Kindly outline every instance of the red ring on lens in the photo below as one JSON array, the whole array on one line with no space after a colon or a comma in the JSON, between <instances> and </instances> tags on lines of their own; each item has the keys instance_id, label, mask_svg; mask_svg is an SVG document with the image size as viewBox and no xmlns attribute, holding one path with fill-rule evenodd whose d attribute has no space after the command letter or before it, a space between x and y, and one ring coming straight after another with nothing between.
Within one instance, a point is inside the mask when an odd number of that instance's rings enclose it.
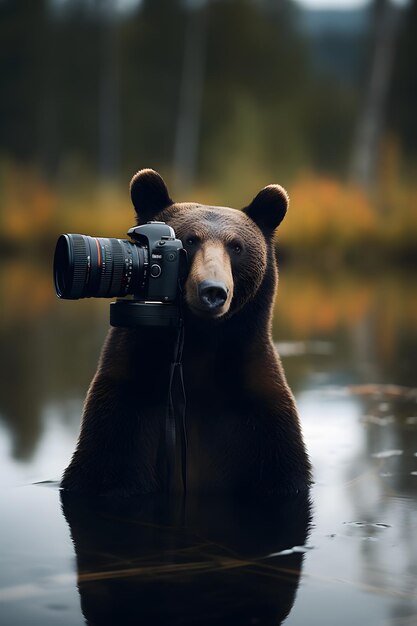
<instances>
[{"instance_id":1,"label":"red ring on lens","mask_svg":"<svg viewBox=\"0 0 417 626\"><path fill-rule=\"evenodd\" d=\"M97 238L95 238L98 254L98 267L100 270L101 266L101 250L99 242Z\"/></svg>"}]
</instances>

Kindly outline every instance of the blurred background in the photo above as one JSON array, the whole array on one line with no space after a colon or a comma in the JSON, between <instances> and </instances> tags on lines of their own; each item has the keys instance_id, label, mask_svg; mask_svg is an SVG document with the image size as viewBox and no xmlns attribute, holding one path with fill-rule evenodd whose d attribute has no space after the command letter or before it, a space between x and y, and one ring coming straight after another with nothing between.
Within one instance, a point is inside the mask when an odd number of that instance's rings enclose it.
<instances>
[{"instance_id":1,"label":"blurred background","mask_svg":"<svg viewBox=\"0 0 417 626\"><path fill-rule=\"evenodd\" d=\"M51 423L70 423L68 451L56 464L60 472L75 441L82 403L108 323L108 301L57 302L52 285L51 264L56 237L63 231L122 238L134 220L127 185L138 168L152 167L162 172L175 199L242 207L266 184L278 181L290 191L291 207L278 233L277 247L282 272L274 330L276 339L296 346L283 352L291 385L296 391L327 382L392 383L415 386L415 356L417 345L417 292L415 288L417 221L417 1L241 0L0 0L0 256L2 376L0 390L0 421L4 426L4 446L11 464L30 463ZM328 359L325 377L316 359Z\"/></svg>"},{"instance_id":2,"label":"blurred background","mask_svg":"<svg viewBox=\"0 0 417 626\"><path fill-rule=\"evenodd\" d=\"M373 596L355 623L412 624L415 617L415 534L417 478L417 395L416 386L417 322L417 0L120 0L0 0L0 434L0 487L59 478L75 446L83 402L108 325L108 300L58 301L53 290L51 265L55 241L62 231L122 238L134 220L127 185L139 168L151 167L163 174L173 198L242 208L265 185L277 181L290 191L290 209L277 234L280 280L273 331L290 384L295 393L316 479L316 537L325 546L306 559L309 576L350 577L360 584L384 588L376 604ZM4 536L12 571L22 578L27 555L16 557L9 539L21 514L7 508L10 530ZM310 616L310 608L305 589L297 606ZM391 529L388 543L379 540L382 521ZM373 622L369 615L379 606L386 619ZM340 525L353 520L377 521L357 527ZM341 619L340 611L328 613L330 624ZM51 505L63 525L57 496ZM326 549L328 538L336 537L337 549ZM363 595L350 604L358 610ZM335 574L343 560L346 572Z\"/></svg>"},{"instance_id":3,"label":"blurred background","mask_svg":"<svg viewBox=\"0 0 417 626\"><path fill-rule=\"evenodd\" d=\"M127 185L137 168L152 167L162 172L175 199L242 207L266 184L278 181L290 191L291 207L278 233L277 247L282 272L274 330L277 340L297 342L287 366L291 386L302 391L317 373L317 362L309 362L311 341L328 342L327 358L342 357L327 367L331 380L415 384L415 351L417 347L417 292L415 288L417 221L417 1L239 0L0 0L0 230L1 342L4 370L0 392L0 420L5 426L5 445L11 462L28 462L37 451L49 417L57 411L71 426L71 447L76 435L82 403L108 323L108 301L58 302L52 286L51 263L56 237L63 231L122 238L134 220Z\"/></svg>"},{"instance_id":4,"label":"blurred background","mask_svg":"<svg viewBox=\"0 0 417 626\"><path fill-rule=\"evenodd\" d=\"M122 238L134 220L127 187L131 176L139 168L152 167L162 172L175 199L241 207L266 184L278 181L289 190L292 206L278 233L277 245L282 272L274 329L277 341L295 342L295 348L282 348L290 383L296 391L328 381L415 384L415 350L417 346L417 299L415 275L417 228L417 1L251 0L0 0L0 258L1 316L0 334L4 371L0 388L0 421L5 425L4 444L10 462L29 468L51 424L69 422L68 450L56 463L60 472L75 441L82 403L108 323L108 301L58 302L52 288L51 263L56 237L63 231ZM318 359L328 358L328 379L320 379Z\"/></svg>"},{"instance_id":5,"label":"blurred background","mask_svg":"<svg viewBox=\"0 0 417 626\"><path fill-rule=\"evenodd\" d=\"M408 263L417 260L417 152L416 1L369 0L132 0L0 0L0 240L3 253L33 250L46 253L58 232L67 230L112 235L124 233L132 219L126 186L135 170L151 166L165 175L174 198L241 207L264 185L276 181L288 187L293 206L280 235L282 254L332 266L337 261L377 264Z\"/></svg>"},{"instance_id":6,"label":"blurred background","mask_svg":"<svg viewBox=\"0 0 417 626\"><path fill-rule=\"evenodd\" d=\"M266 184L278 181L289 190L292 205L278 232L277 247L282 274L274 326L275 339L280 341L290 383L295 391L335 383L391 383L414 386L417 342L417 294L415 272L417 257L417 1L235 0L0 0L0 270L2 381L0 388L0 422L5 454L11 468L31 470L34 459L43 459L42 443L55 424L68 424L68 433L55 439L68 447L57 455L56 465L44 471L61 473L76 439L83 398L94 371L108 321L107 300L58 301L53 291L51 265L56 237L63 231L122 238L134 220L127 185L136 169L152 166L163 174L174 199L242 207Z\"/></svg>"}]
</instances>

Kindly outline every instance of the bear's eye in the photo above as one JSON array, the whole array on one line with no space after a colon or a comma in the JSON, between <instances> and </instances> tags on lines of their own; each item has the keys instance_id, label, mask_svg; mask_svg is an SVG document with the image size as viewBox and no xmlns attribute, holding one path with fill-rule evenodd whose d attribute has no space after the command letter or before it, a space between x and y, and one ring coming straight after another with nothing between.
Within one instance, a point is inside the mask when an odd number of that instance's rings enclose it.
<instances>
[{"instance_id":1,"label":"bear's eye","mask_svg":"<svg viewBox=\"0 0 417 626\"><path fill-rule=\"evenodd\" d=\"M190 236L186 238L185 243L186 245L191 246L195 245L197 242L197 238L192 236Z\"/></svg>"},{"instance_id":2,"label":"bear's eye","mask_svg":"<svg viewBox=\"0 0 417 626\"><path fill-rule=\"evenodd\" d=\"M239 242L235 241L234 241L232 242L231 243L229 247L235 254L240 254L242 251L242 246Z\"/></svg>"}]
</instances>

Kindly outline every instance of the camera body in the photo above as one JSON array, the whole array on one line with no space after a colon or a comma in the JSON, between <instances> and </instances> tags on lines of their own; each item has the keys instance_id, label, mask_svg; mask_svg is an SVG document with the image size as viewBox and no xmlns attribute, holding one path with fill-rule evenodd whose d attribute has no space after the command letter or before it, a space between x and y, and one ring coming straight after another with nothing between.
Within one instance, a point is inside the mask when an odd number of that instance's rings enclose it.
<instances>
[{"instance_id":1,"label":"camera body","mask_svg":"<svg viewBox=\"0 0 417 626\"><path fill-rule=\"evenodd\" d=\"M181 240L176 239L174 230L164 222L152 221L140 226L129 229L128 234L132 240L142 245L147 252L148 259L144 264L143 281L133 293L135 299L148 301L173 302L177 299L178 281L180 277L180 267L184 251Z\"/></svg>"},{"instance_id":2,"label":"camera body","mask_svg":"<svg viewBox=\"0 0 417 626\"><path fill-rule=\"evenodd\" d=\"M56 292L59 297L65 299L76 299L92 297L118 297L110 309L110 323L114 326L131 327L144 326L178 326L180 322L180 308L181 282L185 278L187 265L186 253L180 240L176 239L174 230L164 222L153 221L139 226L133 227L128 231L131 241L112 238L101 238L78 234L64 234L59 237L56 247L54 259L54 279ZM125 299L118 298L130 295L134 297Z\"/></svg>"}]
</instances>

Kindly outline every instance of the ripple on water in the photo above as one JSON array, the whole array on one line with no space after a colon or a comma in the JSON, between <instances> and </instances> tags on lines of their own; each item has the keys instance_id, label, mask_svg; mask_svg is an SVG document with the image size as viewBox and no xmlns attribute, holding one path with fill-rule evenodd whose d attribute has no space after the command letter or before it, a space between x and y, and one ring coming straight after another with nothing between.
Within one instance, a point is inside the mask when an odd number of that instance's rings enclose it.
<instances>
[{"instance_id":1,"label":"ripple on water","mask_svg":"<svg viewBox=\"0 0 417 626\"><path fill-rule=\"evenodd\" d=\"M344 525L359 527L367 527L378 528L382 529L391 527L391 525L386 523L378 522L356 521L351 521L347 522L343 522Z\"/></svg>"},{"instance_id":2,"label":"ripple on water","mask_svg":"<svg viewBox=\"0 0 417 626\"><path fill-rule=\"evenodd\" d=\"M386 450L375 453L371 455L373 458L377 458L382 459L388 458L396 456L400 456L403 455L403 450L397 449L393 449L391 450Z\"/></svg>"}]
</instances>

